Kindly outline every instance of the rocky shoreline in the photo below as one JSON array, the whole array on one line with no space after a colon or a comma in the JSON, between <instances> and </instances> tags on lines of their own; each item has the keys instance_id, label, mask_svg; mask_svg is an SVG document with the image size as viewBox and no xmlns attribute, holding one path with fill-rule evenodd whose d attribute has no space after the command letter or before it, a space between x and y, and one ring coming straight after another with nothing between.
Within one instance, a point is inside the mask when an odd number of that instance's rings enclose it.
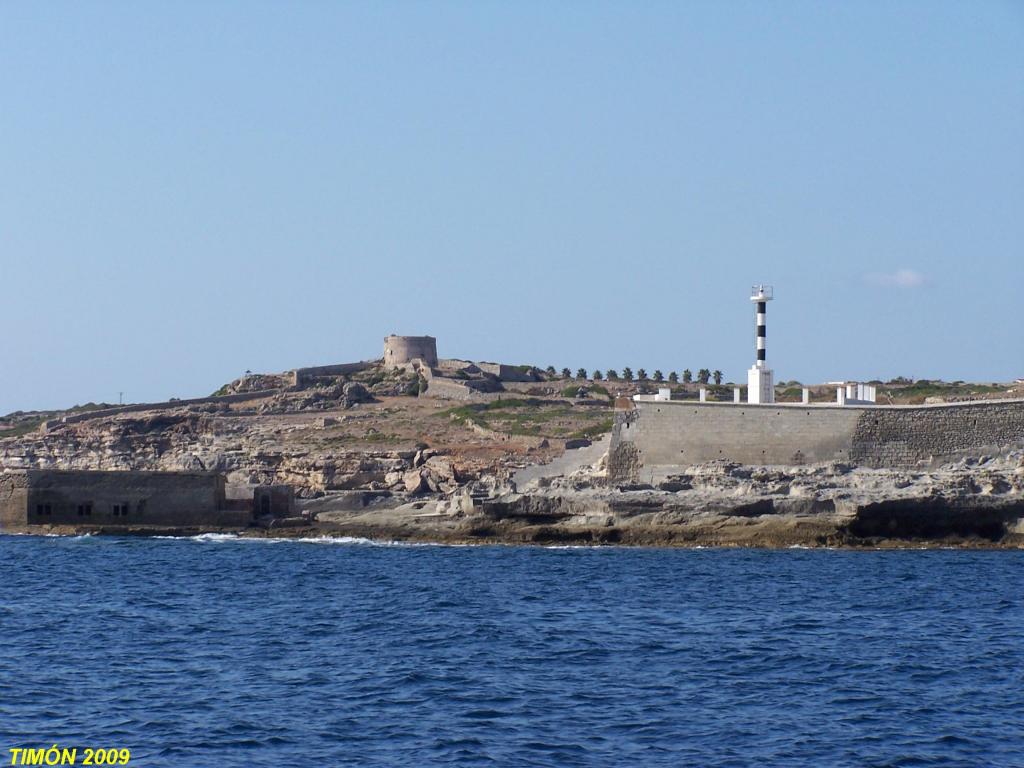
<instances>
[{"instance_id":1,"label":"rocky shoreline","mask_svg":"<svg viewBox=\"0 0 1024 768\"><path fill-rule=\"evenodd\" d=\"M303 515L268 527L230 531L244 537L275 538L349 537L374 541L455 544L670 546L675 547L834 547L851 548L946 547L1024 549L1024 451L1001 457L963 460L952 465L920 471L861 469L835 463L802 467L748 467L722 461L698 465L657 485L608 486L603 477L603 459L557 478L538 477L522 492L508 485L486 488L470 482L444 492L425 493L420 486L405 492L353 491L332 494L303 502ZM77 527L44 531L59 534L171 535L190 536L229 529L178 529Z\"/></svg>"},{"instance_id":2,"label":"rocky shoreline","mask_svg":"<svg viewBox=\"0 0 1024 768\"><path fill-rule=\"evenodd\" d=\"M0 469L39 468L111 470L207 470L225 474L230 489L285 483L296 490L299 507L295 517L269 522L268 527L171 529L126 525L33 528L29 533L191 536L225 531L248 537L296 538L339 537L445 544L588 545L703 547L1024 547L1024 448L913 469L873 469L834 462L793 466L746 466L719 460L657 473L658 482L622 483L608 479L609 439L591 440L572 436L599 423L611 406L575 405L564 399L519 399L479 413L390 391L403 381L382 379L371 392L352 383L287 392L262 401L115 414L64 424L0 441ZM498 412L506 421L544 418L545 439L531 439L498 430L482 430L470 416L498 421Z\"/></svg>"}]
</instances>

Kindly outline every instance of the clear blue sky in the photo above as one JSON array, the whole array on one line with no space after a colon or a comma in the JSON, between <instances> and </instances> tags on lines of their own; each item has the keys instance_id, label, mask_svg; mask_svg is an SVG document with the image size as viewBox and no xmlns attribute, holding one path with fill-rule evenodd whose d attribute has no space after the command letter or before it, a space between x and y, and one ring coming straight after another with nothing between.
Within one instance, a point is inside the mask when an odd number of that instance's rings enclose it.
<instances>
[{"instance_id":1,"label":"clear blue sky","mask_svg":"<svg viewBox=\"0 0 1024 768\"><path fill-rule=\"evenodd\" d=\"M134 401L205 395L248 369L265 372L379 356L386 333L435 334L441 355L573 368L719 369L739 380L755 357L750 283L774 283L777 297L768 310L768 358L780 380L904 376L1004 380L1024 373L1024 2L624 2L615 3L320 3L1 3L0 13L0 413L127 397Z\"/></svg>"}]
</instances>

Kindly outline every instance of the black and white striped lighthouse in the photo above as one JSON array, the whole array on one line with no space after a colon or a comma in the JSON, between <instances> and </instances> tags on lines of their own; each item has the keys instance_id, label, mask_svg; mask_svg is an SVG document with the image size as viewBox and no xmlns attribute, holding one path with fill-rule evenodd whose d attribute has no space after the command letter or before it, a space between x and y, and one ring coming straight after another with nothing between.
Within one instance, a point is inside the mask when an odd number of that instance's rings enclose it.
<instances>
[{"instance_id":1,"label":"black and white striped lighthouse","mask_svg":"<svg viewBox=\"0 0 1024 768\"><path fill-rule=\"evenodd\" d=\"M754 285L751 290L750 300L756 304L756 362L748 372L748 404L774 403L774 393L773 372L767 367L766 352L766 310L767 302L773 299L773 286L761 285Z\"/></svg>"}]
</instances>

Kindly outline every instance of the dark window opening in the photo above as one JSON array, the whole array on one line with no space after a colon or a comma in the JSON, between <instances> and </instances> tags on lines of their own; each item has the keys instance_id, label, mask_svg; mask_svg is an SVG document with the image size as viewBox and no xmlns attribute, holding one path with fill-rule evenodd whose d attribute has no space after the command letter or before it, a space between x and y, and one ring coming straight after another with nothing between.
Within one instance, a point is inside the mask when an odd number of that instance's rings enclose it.
<instances>
[{"instance_id":1,"label":"dark window opening","mask_svg":"<svg viewBox=\"0 0 1024 768\"><path fill-rule=\"evenodd\" d=\"M77 512L78 516L84 516L84 505L78 505L77 508Z\"/></svg>"},{"instance_id":2,"label":"dark window opening","mask_svg":"<svg viewBox=\"0 0 1024 768\"><path fill-rule=\"evenodd\" d=\"M261 515L269 515L271 512L271 501L268 495L263 495L261 498Z\"/></svg>"}]
</instances>

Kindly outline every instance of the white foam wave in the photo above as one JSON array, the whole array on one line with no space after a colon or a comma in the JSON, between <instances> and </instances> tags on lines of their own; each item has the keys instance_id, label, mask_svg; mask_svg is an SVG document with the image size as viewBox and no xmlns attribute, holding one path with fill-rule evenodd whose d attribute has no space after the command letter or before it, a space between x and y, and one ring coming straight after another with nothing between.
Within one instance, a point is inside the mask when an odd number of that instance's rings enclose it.
<instances>
[{"instance_id":1,"label":"white foam wave","mask_svg":"<svg viewBox=\"0 0 1024 768\"><path fill-rule=\"evenodd\" d=\"M206 543L220 543L271 544L294 543L322 545L389 547L422 547L445 546L464 546L430 542L412 542L388 540L374 540L362 537L344 536L292 537L277 537L247 536L230 533L205 533L185 538L187 540ZM173 539L181 537L165 536L153 537L154 538Z\"/></svg>"},{"instance_id":2,"label":"white foam wave","mask_svg":"<svg viewBox=\"0 0 1024 768\"><path fill-rule=\"evenodd\" d=\"M228 533L204 533L189 538L194 541L207 542L211 542L234 541L239 539L238 534Z\"/></svg>"}]
</instances>

